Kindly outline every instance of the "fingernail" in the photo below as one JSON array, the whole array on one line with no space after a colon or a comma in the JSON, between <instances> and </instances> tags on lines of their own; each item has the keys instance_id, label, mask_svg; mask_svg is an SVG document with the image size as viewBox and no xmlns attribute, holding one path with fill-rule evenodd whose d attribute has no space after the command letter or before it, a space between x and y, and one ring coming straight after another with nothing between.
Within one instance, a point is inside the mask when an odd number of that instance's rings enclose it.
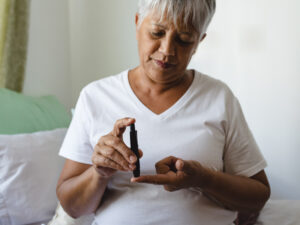
<instances>
[{"instance_id":1,"label":"fingernail","mask_svg":"<svg viewBox=\"0 0 300 225\"><path fill-rule=\"evenodd\" d=\"M131 162L135 162L136 158L137 157L131 156L130 155L130 160Z\"/></svg>"}]
</instances>

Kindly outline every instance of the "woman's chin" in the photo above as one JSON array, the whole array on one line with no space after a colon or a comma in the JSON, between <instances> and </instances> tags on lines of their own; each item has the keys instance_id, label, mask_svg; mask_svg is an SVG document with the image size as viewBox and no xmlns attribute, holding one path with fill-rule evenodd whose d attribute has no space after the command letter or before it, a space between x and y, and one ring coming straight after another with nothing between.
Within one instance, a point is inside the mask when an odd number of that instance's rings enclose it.
<instances>
[{"instance_id":1,"label":"woman's chin","mask_svg":"<svg viewBox=\"0 0 300 225\"><path fill-rule=\"evenodd\" d=\"M173 82L176 81L177 77L175 73L170 73L170 71L166 71L156 70L157 69L153 70L153 69L148 72L146 72L147 77L153 82L157 83L158 84L168 84Z\"/></svg>"}]
</instances>

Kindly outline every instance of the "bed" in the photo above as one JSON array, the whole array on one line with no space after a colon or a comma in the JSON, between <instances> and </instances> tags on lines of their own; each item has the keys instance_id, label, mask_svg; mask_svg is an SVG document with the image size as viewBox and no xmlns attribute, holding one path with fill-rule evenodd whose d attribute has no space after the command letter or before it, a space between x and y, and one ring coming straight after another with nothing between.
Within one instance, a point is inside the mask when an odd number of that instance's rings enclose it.
<instances>
[{"instance_id":1,"label":"bed","mask_svg":"<svg viewBox=\"0 0 300 225\"><path fill-rule=\"evenodd\" d=\"M71 115L54 96L32 97L25 96L5 89L0 89L0 100L1 104L0 111L0 225L13 225L30 224L39 225L43 224L56 225L89 225L93 219L92 215L79 218L80 219L73 219L66 214L58 203L55 191L57 179L63 165L64 161L58 154L59 149L65 135L71 119ZM256 223L258 225L300 225L300 200L288 200L270 199L266 204L259 216Z\"/></svg>"}]
</instances>

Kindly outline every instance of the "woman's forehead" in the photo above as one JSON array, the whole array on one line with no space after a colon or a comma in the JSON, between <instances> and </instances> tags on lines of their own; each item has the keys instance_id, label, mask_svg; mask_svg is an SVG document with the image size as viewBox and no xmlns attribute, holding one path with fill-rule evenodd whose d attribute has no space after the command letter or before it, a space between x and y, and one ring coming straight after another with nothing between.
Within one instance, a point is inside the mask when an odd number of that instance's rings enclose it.
<instances>
[{"instance_id":1,"label":"woman's forehead","mask_svg":"<svg viewBox=\"0 0 300 225\"><path fill-rule=\"evenodd\" d=\"M184 17L183 15L178 17L176 21L175 20L172 16L165 13L163 14L159 12L155 11L152 11L151 13L150 11L147 17L150 19L150 23L153 25L167 28L170 27L174 27L178 30L183 31L195 32L196 31L193 26L191 21L187 22L185 22Z\"/></svg>"}]
</instances>

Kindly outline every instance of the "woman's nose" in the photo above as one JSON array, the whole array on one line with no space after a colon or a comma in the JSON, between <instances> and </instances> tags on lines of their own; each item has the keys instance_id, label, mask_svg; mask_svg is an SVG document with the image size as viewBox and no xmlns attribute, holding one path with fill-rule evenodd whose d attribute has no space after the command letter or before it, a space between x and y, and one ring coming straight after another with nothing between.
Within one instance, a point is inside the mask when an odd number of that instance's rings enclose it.
<instances>
[{"instance_id":1,"label":"woman's nose","mask_svg":"<svg viewBox=\"0 0 300 225\"><path fill-rule=\"evenodd\" d=\"M174 56L175 54L175 44L171 37L166 37L162 39L160 45L159 51L165 55L166 56Z\"/></svg>"}]
</instances>

